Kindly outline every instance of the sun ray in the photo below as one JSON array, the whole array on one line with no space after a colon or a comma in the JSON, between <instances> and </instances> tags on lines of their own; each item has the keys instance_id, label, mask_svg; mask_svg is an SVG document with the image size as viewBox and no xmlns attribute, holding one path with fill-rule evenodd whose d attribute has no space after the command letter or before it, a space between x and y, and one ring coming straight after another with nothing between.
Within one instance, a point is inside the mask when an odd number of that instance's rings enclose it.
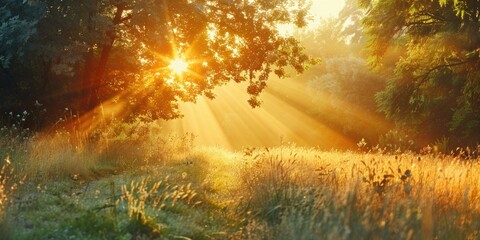
<instances>
[{"instance_id":1,"label":"sun ray","mask_svg":"<svg viewBox=\"0 0 480 240\"><path fill-rule=\"evenodd\" d=\"M182 133L190 132L198 136L197 143L204 145L219 145L233 149L239 149L245 146L274 146L286 142L291 142L301 146L319 146L327 148L351 146L355 145L357 139L349 139L340 132L330 128L307 114L300 109L296 109L299 105L268 92L262 94L263 104L261 108L253 109L246 103L249 96L243 91L245 84L238 85L230 84L215 91L217 98L212 100L200 98L196 104L181 104L181 110L186 114L184 118L164 123L167 130Z\"/></svg>"}]
</instances>

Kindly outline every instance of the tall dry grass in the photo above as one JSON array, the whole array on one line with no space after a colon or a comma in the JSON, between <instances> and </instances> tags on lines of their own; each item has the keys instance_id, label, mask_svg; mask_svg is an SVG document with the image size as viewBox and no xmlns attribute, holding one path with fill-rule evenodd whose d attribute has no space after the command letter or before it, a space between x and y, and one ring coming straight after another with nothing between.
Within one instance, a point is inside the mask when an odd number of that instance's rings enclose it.
<instances>
[{"instance_id":1,"label":"tall dry grass","mask_svg":"<svg viewBox=\"0 0 480 240\"><path fill-rule=\"evenodd\" d=\"M242 181L239 194L246 197L245 206L246 210L251 216L242 230L242 238L259 239L316 239L320 236L326 239L431 239L478 239L480 226L480 164L477 159L468 161L442 156L419 156L412 154L389 155L330 152L323 152L312 149L281 147L276 149L257 150L248 157L241 173Z\"/></svg>"},{"instance_id":2,"label":"tall dry grass","mask_svg":"<svg viewBox=\"0 0 480 240\"><path fill-rule=\"evenodd\" d=\"M243 153L233 153L217 148L193 148L193 135L176 136L163 133L160 126L140 122L127 124L113 122L86 136L74 129L62 129L46 134L39 134L26 138L1 138L0 153L5 154L21 174L27 175L27 180L50 182L67 179L91 181L109 177L120 172L131 172L151 181L141 180L122 188L122 199L113 205L117 212L127 211L133 232L139 230L139 236L171 236L175 233L180 233L184 236L206 236L210 234L220 234L221 238L244 239L384 239L480 239L480 162L476 159L465 160L451 156L444 156L431 151L421 155L411 153L397 154L323 151L292 146L282 146L274 148L248 149ZM14 195L11 187L19 180L7 181L14 173L2 169L0 176L0 188L1 210L5 209ZM168 187L158 183L163 181L166 173L174 174ZM75 189L77 181L63 181L70 190ZM56 196L63 196L63 189L52 189ZM189 197L199 200L202 204L190 204ZM202 228L204 222L216 226L212 229ZM115 225L123 221L112 217L111 224ZM88 225L81 222L81 229L89 229ZM172 207L171 201L183 202ZM96 215L89 212L87 220ZM195 228L195 235L188 234ZM120 235L125 231L117 229Z\"/></svg>"},{"instance_id":3,"label":"tall dry grass","mask_svg":"<svg viewBox=\"0 0 480 240\"><path fill-rule=\"evenodd\" d=\"M147 124L142 122L130 123L113 122L87 134L80 132L74 128L64 128L44 133L39 133L21 141L17 141L21 154L16 154L14 161L20 165L23 172L30 178L37 180L55 180L69 178L84 178L88 179L102 177L108 175L149 165L162 164L172 160L185 158L193 146L194 136L190 134L179 136L171 134L160 133L162 127L156 123Z\"/></svg>"}]
</instances>

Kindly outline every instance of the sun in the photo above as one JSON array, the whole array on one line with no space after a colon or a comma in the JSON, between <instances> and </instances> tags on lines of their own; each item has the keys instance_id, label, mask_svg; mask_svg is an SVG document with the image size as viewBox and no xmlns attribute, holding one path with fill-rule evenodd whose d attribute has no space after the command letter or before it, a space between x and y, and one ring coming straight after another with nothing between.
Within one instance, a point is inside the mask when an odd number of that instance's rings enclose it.
<instances>
[{"instance_id":1,"label":"sun","mask_svg":"<svg viewBox=\"0 0 480 240\"><path fill-rule=\"evenodd\" d=\"M171 61L168 67L174 73L178 75L180 75L187 71L188 69L188 61L187 63L184 59L178 58L176 58Z\"/></svg>"}]
</instances>

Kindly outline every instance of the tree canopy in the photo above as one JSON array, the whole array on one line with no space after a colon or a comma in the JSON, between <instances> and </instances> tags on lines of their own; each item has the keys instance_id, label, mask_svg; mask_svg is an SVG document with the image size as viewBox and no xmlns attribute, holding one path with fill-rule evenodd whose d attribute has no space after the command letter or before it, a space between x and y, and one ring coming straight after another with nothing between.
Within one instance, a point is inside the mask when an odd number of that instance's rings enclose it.
<instances>
[{"instance_id":1,"label":"tree canopy","mask_svg":"<svg viewBox=\"0 0 480 240\"><path fill-rule=\"evenodd\" d=\"M360 3L368 11L363 23L367 34L370 38L371 64L381 70L382 58L387 50L394 48L401 49L401 53L396 62L394 75L388 80L387 88L377 95L380 110L385 113L388 118L395 120L399 127L415 132L418 138L428 142L444 137L459 141L475 143L478 139L478 134L480 130L480 23L480 0L441 0L437 1L423 0L380 0L374 1L364 0Z\"/></svg>"},{"instance_id":2,"label":"tree canopy","mask_svg":"<svg viewBox=\"0 0 480 240\"><path fill-rule=\"evenodd\" d=\"M12 109L28 108L39 102L52 113L57 109L72 108L81 113L87 112L106 102L114 104L123 117L142 115L152 119L171 119L179 116L177 101L194 101L199 94L213 98L212 88L230 81L249 82L248 93L252 96L249 102L252 106L259 106L257 97L266 86L270 73L284 78L286 69L290 67L300 73L312 60L304 52L298 41L291 37L283 37L278 33L277 24L293 23L300 27L306 24L308 5L302 1L286 0L259 0L255 1L237 0L68 0L61 1L49 0L28 1L4 0L0 7L0 54L1 80L0 95L2 112ZM188 64L187 71L179 74L168 67L177 58Z\"/></svg>"}]
</instances>

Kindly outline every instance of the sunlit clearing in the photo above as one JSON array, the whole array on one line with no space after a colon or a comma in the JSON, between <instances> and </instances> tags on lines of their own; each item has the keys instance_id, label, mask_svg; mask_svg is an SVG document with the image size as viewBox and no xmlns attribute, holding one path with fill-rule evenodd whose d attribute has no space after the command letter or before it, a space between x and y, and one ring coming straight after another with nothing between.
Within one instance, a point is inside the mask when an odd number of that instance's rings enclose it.
<instances>
[{"instance_id":1,"label":"sunlit clearing","mask_svg":"<svg viewBox=\"0 0 480 240\"><path fill-rule=\"evenodd\" d=\"M188 63L184 60L180 58L178 58L171 61L169 67L175 74L180 75L187 71L188 67Z\"/></svg>"},{"instance_id":2,"label":"sunlit clearing","mask_svg":"<svg viewBox=\"0 0 480 240\"><path fill-rule=\"evenodd\" d=\"M184 117L176 120L165 122L163 130L167 132L174 132L179 134L192 133L198 137L194 141L199 145L220 146L232 149L241 149L246 146L260 147L265 146L276 146L286 143L294 143L299 146L319 146L323 148L354 146L358 139L350 139L340 131L333 129L316 119L305 110L312 106L309 100L305 98L305 90L301 85L290 82L272 81L268 90L261 95L263 103L261 108L253 109L247 104L248 95L244 91L245 85L230 84L215 90L216 97L214 101L204 98L199 98L196 103L188 103L180 104ZM281 96L290 96L287 99Z\"/></svg>"}]
</instances>

